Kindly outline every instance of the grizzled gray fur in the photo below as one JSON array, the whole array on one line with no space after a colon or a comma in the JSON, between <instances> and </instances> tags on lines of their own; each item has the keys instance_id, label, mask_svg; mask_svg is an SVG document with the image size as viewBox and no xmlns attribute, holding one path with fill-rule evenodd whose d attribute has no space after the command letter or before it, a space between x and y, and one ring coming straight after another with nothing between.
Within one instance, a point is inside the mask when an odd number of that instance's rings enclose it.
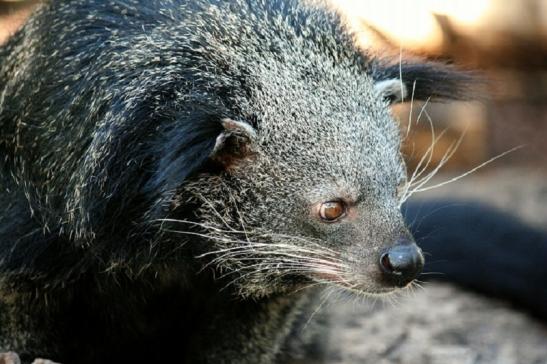
<instances>
[{"instance_id":1,"label":"grizzled gray fur","mask_svg":"<svg viewBox=\"0 0 547 364\"><path fill-rule=\"evenodd\" d=\"M1 159L0 268L0 352L17 351L25 362L41 356L65 363L175 362L196 363L285 363L298 339L292 337L309 318L317 287L332 286L361 295L384 295L408 284L418 273L424 261L407 230L398 207L406 181L398 127L389 113L389 102L408 100L413 89L414 99L458 97L467 78L447 66L424 62L393 63L372 57L355 48L353 38L333 11L321 2L266 0L65 0L43 4L24 27L0 51L0 147Z\"/></svg>"}]
</instances>

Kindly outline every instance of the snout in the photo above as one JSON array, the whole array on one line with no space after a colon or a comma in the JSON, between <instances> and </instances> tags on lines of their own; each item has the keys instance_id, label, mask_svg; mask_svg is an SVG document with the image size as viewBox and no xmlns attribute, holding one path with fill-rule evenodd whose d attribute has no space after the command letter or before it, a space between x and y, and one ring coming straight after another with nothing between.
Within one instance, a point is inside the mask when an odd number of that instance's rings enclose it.
<instances>
[{"instance_id":1,"label":"snout","mask_svg":"<svg viewBox=\"0 0 547 364\"><path fill-rule=\"evenodd\" d=\"M415 279L422 270L424 263L424 259L420 248L415 243L408 239L399 239L397 243L389 248L381 255L379 264L383 274L383 278L388 282L386 283L399 287L403 287Z\"/></svg>"}]
</instances>

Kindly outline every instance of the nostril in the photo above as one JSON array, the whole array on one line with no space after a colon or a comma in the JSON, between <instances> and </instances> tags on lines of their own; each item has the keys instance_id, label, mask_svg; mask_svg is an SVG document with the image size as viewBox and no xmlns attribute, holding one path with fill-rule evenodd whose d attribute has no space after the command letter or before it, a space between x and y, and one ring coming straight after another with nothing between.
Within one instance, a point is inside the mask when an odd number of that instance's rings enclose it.
<instances>
[{"instance_id":1,"label":"nostril","mask_svg":"<svg viewBox=\"0 0 547 364\"><path fill-rule=\"evenodd\" d=\"M380 261L381 263L382 268L387 272L390 273L394 272L394 267L393 267L389 258L389 254L388 253L384 253L381 257Z\"/></svg>"}]
</instances>

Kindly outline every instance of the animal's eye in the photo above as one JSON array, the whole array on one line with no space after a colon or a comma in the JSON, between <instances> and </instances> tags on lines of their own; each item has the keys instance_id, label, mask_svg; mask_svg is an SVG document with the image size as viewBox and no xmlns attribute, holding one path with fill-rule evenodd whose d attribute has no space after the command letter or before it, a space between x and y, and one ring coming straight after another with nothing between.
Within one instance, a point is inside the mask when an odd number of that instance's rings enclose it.
<instances>
[{"instance_id":1,"label":"animal's eye","mask_svg":"<svg viewBox=\"0 0 547 364\"><path fill-rule=\"evenodd\" d=\"M322 220L328 222L332 222L336 221L345 216L347 208L345 203L341 201L330 201L322 204L320 207L319 213Z\"/></svg>"}]
</instances>

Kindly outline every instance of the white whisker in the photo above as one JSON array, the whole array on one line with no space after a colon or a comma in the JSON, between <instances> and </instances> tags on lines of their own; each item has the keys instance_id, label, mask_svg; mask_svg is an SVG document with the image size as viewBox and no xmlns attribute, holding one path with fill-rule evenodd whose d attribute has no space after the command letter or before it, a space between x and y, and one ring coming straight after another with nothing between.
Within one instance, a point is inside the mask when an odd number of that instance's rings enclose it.
<instances>
[{"instance_id":1,"label":"white whisker","mask_svg":"<svg viewBox=\"0 0 547 364\"><path fill-rule=\"evenodd\" d=\"M521 145L513 148L497 155L482 163L468 171L455 177L441 183L423 188L412 191L414 192L422 192L441 187L448 184L459 180L473 173L487 165L504 156L524 147L525 146Z\"/></svg>"},{"instance_id":2,"label":"white whisker","mask_svg":"<svg viewBox=\"0 0 547 364\"><path fill-rule=\"evenodd\" d=\"M409 114L407 126L407 130L406 132L405 139L409 136L411 128L412 122L413 107L414 103L414 99L416 84L416 80L414 80L413 85L411 96L411 98ZM402 74L401 76L400 75L402 81ZM402 84L401 87L403 87ZM400 91L403 92L403 90ZM403 102L403 100L400 101Z\"/></svg>"}]
</instances>

